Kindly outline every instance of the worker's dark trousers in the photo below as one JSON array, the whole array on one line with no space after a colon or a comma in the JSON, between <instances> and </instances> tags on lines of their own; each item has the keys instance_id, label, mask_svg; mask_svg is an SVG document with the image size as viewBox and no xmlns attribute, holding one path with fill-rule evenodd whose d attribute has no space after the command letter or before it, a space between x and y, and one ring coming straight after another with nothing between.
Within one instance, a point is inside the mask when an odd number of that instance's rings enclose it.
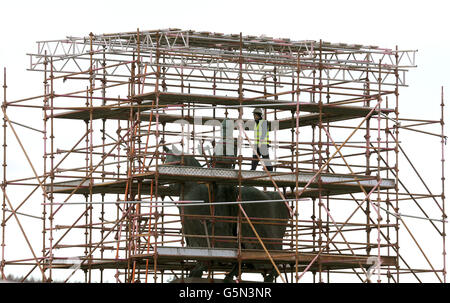
<instances>
[{"instance_id":1,"label":"worker's dark trousers","mask_svg":"<svg viewBox=\"0 0 450 303\"><path fill-rule=\"evenodd\" d=\"M261 148L257 147L257 154L263 159L270 159L269 156L269 145L262 145ZM258 164L258 159L257 155L254 154L253 157L251 170L256 170L256 168ZM266 165L268 171L273 171L273 168L270 162L270 160L266 161L263 160L265 165Z\"/></svg>"}]
</instances>

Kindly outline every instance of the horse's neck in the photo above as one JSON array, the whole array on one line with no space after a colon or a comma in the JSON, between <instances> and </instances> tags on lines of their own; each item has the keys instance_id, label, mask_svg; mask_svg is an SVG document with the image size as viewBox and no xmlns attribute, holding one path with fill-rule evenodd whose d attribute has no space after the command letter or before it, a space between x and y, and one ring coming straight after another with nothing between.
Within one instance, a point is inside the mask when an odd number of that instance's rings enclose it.
<instances>
[{"instance_id":1,"label":"horse's neck","mask_svg":"<svg viewBox=\"0 0 450 303\"><path fill-rule=\"evenodd\" d=\"M201 166L201 164L196 160L194 156L185 156L183 160L183 166L202 167Z\"/></svg>"},{"instance_id":2,"label":"horse's neck","mask_svg":"<svg viewBox=\"0 0 450 303\"><path fill-rule=\"evenodd\" d=\"M197 187L195 186L200 186L198 183L190 181L184 181L182 182L176 183L171 185L172 188L178 192L181 192L183 185L185 191ZM200 163L192 156L185 156L183 160L182 166L181 163L181 158L179 159L180 163L178 166L200 167L201 167Z\"/></svg>"},{"instance_id":3,"label":"horse's neck","mask_svg":"<svg viewBox=\"0 0 450 303\"><path fill-rule=\"evenodd\" d=\"M182 190L183 190L185 194L187 191L194 190L198 187L199 187L202 185L195 182L190 181L186 181L184 182L180 182L172 184L170 186L172 189L181 194Z\"/></svg>"}]
</instances>

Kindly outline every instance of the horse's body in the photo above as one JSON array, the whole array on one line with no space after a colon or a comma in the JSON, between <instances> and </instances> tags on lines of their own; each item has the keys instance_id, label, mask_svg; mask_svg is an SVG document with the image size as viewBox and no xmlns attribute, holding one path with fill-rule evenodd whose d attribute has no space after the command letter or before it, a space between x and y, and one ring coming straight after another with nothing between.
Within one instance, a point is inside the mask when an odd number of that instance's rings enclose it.
<instances>
[{"instance_id":1,"label":"horse's body","mask_svg":"<svg viewBox=\"0 0 450 303\"><path fill-rule=\"evenodd\" d=\"M225 205L185 206L181 204L178 209L182 215L182 227L188 247L237 248L238 243L236 239L238 226L236 221L239 210L239 206L235 204ZM249 218L263 218L264 221L255 219L260 222L265 222L270 224L257 224L253 225L260 238L269 238L275 240L264 240L263 243L268 250L282 250L281 242L286 229L286 221L278 220L270 220L270 218L279 219L288 219L288 211L284 203L275 202L257 203L241 204ZM209 190L207 185L188 181L175 184L183 199L187 201L223 202L238 201L239 188L235 185L211 184ZM265 193L253 187L243 185L241 189L242 201L279 200L279 193ZM241 244L241 249L263 249L260 243L256 238L255 233L244 217L241 228L241 236L243 240ZM201 277L208 264L200 261L190 273L190 277ZM184 155L182 165L187 166L201 167L200 163L191 155ZM234 161L220 158L215 164L215 167L230 168L234 166ZM272 282L277 275L276 269L271 268L265 278L265 282ZM166 157L166 163L179 163L182 157L173 154ZM237 273L236 264L226 277L225 281L230 282ZM249 264L252 268L260 268L262 272L267 268L256 266ZM165 152L171 152L167 147Z\"/></svg>"},{"instance_id":2,"label":"horse's body","mask_svg":"<svg viewBox=\"0 0 450 303\"><path fill-rule=\"evenodd\" d=\"M182 227L186 242L189 247L236 247L220 238L220 236L232 236L232 227L229 223L215 220L214 226L209 219L213 216L233 216L229 205L219 205L212 207L211 205L199 206L184 206L180 203L178 206L182 219ZM212 186L209 190L207 185L188 181L171 185L174 190L180 193L181 200L190 201L202 201L205 203L210 203L214 201L228 201L233 198L227 192L216 186ZM185 155L181 156L173 154L168 154L165 162L175 165L180 165L181 159L183 160L182 166L186 166L201 167L201 164L191 155ZM211 237L214 228L214 236L218 237L217 241ZM168 148L165 152L172 153Z\"/></svg>"}]
</instances>

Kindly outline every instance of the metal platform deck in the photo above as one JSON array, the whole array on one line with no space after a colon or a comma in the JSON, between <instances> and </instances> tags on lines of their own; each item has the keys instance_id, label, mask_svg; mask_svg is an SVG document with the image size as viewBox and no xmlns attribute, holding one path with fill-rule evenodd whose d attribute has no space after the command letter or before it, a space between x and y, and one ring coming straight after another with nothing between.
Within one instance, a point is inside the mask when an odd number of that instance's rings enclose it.
<instances>
[{"instance_id":1,"label":"metal platform deck","mask_svg":"<svg viewBox=\"0 0 450 303\"><path fill-rule=\"evenodd\" d=\"M230 184L238 184L238 177L239 171L232 169L210 168L190 167L182 166L160 165L158 173L158 180L166 183L190 181L195 182L212 182ZM370 190L378 183L374 177L366 176L357 176L338 174L321 174L322 188L322 195L335 195L349 193L362 192L357 182L358 180L365 190ZM241 170L242 181L242 185L255 186L273 187L273 183L265 171L251 171ZM126 180L112 182L94 183L93 188L93 194L106 193L125 193ZM274 172L270 175L278 187L295 187L296 183L296 176L291 172L284 172L280 173ZM70 193L80 184L81 180L73 180L73 181L54 183L54 193ZM135 184L132 188L137 187L137 179L141 179L144 187L150 187L150 180L155 178L156 171L148 173L135 175ZM316 177L308 188L301 197L317 197L318 193L318 178ZM314 175L316 173L310 172L299 172L298 180L300 188L305 186ZM180 194L167 186L160 186L158 189L159 195L168 196L176 196ZM395 187L395 180L389 179L383 179L380 184L380 189L390 189ZM76 194L84 194L89 193L89 183L85 181L82 186L77 189Z\"/></svg>"},{"instance_id":2,"label":"metal platform deck","mask_svg":"<svg viewBox=\"0 0 450 303\"><path fill-rule=\"evenodd\" d=\"M159 104L162 105L190 103L195 104L240 106L239 97L222 96L166 92L159 92ZM345 120L360 117L364 117L374 108L368 107L340 104L323 104L322 108L323 122L329 122ZM129 119L131 106L123 105L124 106L111 108L97 107L92 107L92 115L93 119L118 119L125 120ZM269 109L292 110L296 110L297 105L296 102L264 99L253 99L251 100L244 100L243 104L251 107L262 106ZM300 118L301 126L314 124L318 122L320 108L318 103L304 102L299 102L299 108L300 112L314 113L317 115L304 115ZM90 120L90 108L80 110L76 110L54 114L54 118ZM142 112L148 111L154 103L156 96L154 92L136 96L135 99L142 101L140 105ZM159 117L160 122L172 122L179 119L193 119L190 117L183 117L180 115L171 115L160 112ZM141 121L147 121L150 119L149 113L141 113ZM383 108L381 112L387 114L395 110ZM291 128L292 124L289 122L286 128ZM375 109L374 114L379 112ZM286 119L287 122L293 119Z\"/></svg>"},{"instance_id":3,"label":"metal platform deck","mask_svg":"<svg viewBox=\"0 0 450 303\"><path fill-rule=\"evenodd\" d=\"M160 269L174 270L189 269L193 267L194 263L188 261L213 261L210 266L216 270L228 271L232 268L232 264L238 261L238 249L201 248L179 247L158 247L156 252L158 267ZM330 269L345 269L362 267L366 268L372 265L371 260L377 256L365 255L335 254L321 253L310 270L316 270L320 264L323 270ZM97 269L126 269L128 265L129 261L136 261L137 267L142 264L145 268L147 260L153 265L154 252L149 254L140 254L132 256L128 259L110 260L86 262L81 267L82 269L86 268ZM241 250L240 259L245 263L258 264L269 269L273 267L265 251L249 250ZM271 257L278 265L285 264L287 271L295 271L294 267L296 260L295 252L289 251L270 251ZM298 263L302 268L307 265L316 257L317 253L306 253L302 252L298 254ZM381 266L396 266L397 258L393 256L381 256ZM52 268L69 268L72 266L66 262L59 264L55 261ZM243 272L255 272L254 269L244 267Z\"/></svg>"},{"instance_id":4,"label":"metal platform deck","mask_svg":"<svg viewBox=\"0 0 450 303\"><path fill-rule=\"evenodd\" d=\"M199 104L238 106L240 105L240 99L236 96L231 96L209 95L185 93L165 92L159 92L159 105L188 103ZM340 104L323 104L322 109L322 113L327 114L329 113L343 115L351 115L366 116L373 108L368 107ZM283 100L261 99L244 99L242 103L245 106L253 107L258 106L270 109L291 110L296 110L297 104L296 102ZM306 102L299 102L299 111L302 112L319 113L319 103ZM143 100L142 104L152 104L144 101L146 100L156 101L156 93L152 92L134 96L136 100ZM381 113L389 113L394 112L394 109L381 109Z\"/></svg>"},{"instance_id":5,"label":"metal platform deck","mask_svg":"<svg viewBox=\"0 0 450 303\"><path fill-rule=\"evenodd\" d=\"M125 109L112 109L108 110L100 108L94 108L92 114L92 120L101 119L109 119L128 120L130 116L129 108ZM90 110L75 110L56 114L52 117L59 119L68 119L83 120L85 121L90 119ZM354 113L350 114L346 114L324 113L322 116L322 123L343 121L361 117L363 115ZM160 113L158 119L159 123L173 123L178 120L183 120L187 121L191 124L194 124L194 117L171 114ZM306 126L317 125L319 122L320 115L316 113L300 115L299 118L299 126L302 127ZM285 118L279 120L279 125L278 130L291 129L296 127L296 118ZM151 115L147 112L142 112L140 115L140 121L149 121L152 116L152 122L156 122L156 115ZM223 119L221 118L216 118L205 116L201 116L203 123L210 120Z\"/></svg>"},{"instance_id":6,"label":"metal platform deck","mask_svg":"<svg viewBox=\"0 0 450 303\"><path fill-rule=\"evenodd\" d=\"M184 180L211 182L234 184L239 184L239 171L234 169L212 168L206 168L182 166L163 165L159 166L158 176L159 180L174 181L186 181ZM257 171L241 170L241 175L242 185L257 186L264 186L268 187L273 186L272 179L279 187L295 187L297 178L294 172L272 172L270 178L265 171ZM334 189L359 188L357 181L366 189L370 189L377 185L377 181L375 177L368 176L321 173L320 176L323 189ZM315 172L298 172L298 179L299 186L305 186L314 176ZM381 189L395 188L395 181L391 179L382 179L380 185ZM137 174L136 177L145 179L154 178L155 173L148 173L144 174ZM318 176L313 181L310 186L314 188L318 188Z\"/></svg>"}]
</instances>

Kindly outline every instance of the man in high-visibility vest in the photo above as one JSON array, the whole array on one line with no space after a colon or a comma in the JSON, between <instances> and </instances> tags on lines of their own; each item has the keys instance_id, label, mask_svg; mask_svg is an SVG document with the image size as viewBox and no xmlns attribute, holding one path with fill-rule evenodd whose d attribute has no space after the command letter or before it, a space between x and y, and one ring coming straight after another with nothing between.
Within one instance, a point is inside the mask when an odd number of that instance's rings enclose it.
<instances>
[{"instance_id":1,"label":"man in high-visibility vest","mask_svg":"<svg viewBox=\"0 0 450 303\"><path fill-rule=\"evenodd\" d=\"M253 112L254 117L255 121L254 130L254 140L255 148L257 153L260 158L265 159L269 159L269 133L268 122L263 119L263 112L261 108L255 108ZM253 157L251 170L256 170L258 163L258 158L256 154L254 154ZM262 160L268 171L274 171L270 160Z\"/></svg>"}]
</instances>

